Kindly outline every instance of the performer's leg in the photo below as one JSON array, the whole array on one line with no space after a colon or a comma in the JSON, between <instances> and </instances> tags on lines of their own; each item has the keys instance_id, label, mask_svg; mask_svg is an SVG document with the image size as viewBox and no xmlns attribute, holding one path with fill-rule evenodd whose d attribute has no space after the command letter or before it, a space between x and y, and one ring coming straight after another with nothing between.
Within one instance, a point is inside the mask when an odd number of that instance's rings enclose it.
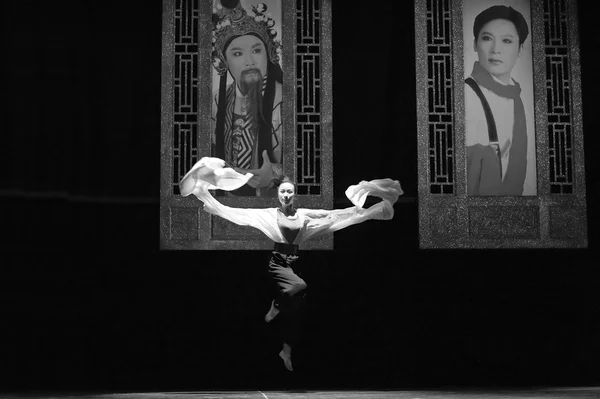
<instances>
[{"instance_id":1,"label":"performer's leg","mask_svg":"<svg viewBox=\"0 0 600 399\"><path fill-rule=\"evenodd\" d=\"M281 291L279 296L275 300L275 306L281 311L286 311L293 312L299 310L302 306L307 286L306 282L298 276L292 272L288 279L291 283L288 288Z\"/></svg>"},{"instance_id":2,"label":"performer's leg","mask_svg":"<svg viewBox=\"0 0 600 399\"><path fill-rule=\"evenodd\" d=\"M280 311L278 307L277 307L275 303L275 299L273 299L271 305L271 307L265 316L265 321L268 323L274 319L279 313Z\"/></svg>"},{"instance_id":3,"label":"performer's leg","mask_svg":"<svg viewBox=\"0 0 600 399\"><path fill-rule=\"evenodd\" d=\"M269 267L269 273L276 289L275 297L271 304L271 308L265 317L265 321L269 322L281 312L294 311L300 308L303 296L307 288L306 282L294 272L294 270L284 260L273 257L270 262Z\"/></svg>"},{"instance_id":4,"label":"performer's leg","mask_svg":"<svg viewBox=\"0 0 600 399\"><path fill-rule=\"evenodd\" d=\"M290 371L293 371L291 356L292 348L296 347L301 340L303 331L306 308L305 292L303 292L294 296L294 310L285 311L282 315L282 320L280 320L280 331L283 342L283 347L279 355L283 359L285 367Z\"/></svg>"},{"instance_id":5,"label":"performer's leg","mask_svg":"<svg viewBox=\"0 0 600 399\"><path fill-rule=\"evenodd\" d=\"M279 313L280 311L289 312L293 312L298 310L301 308L304 295L308 285L301 278L294 274L295 281L288 287L280 291L276 298L272 301L270 310L268 312L265 316L265 321L269 322L275 318Z\"/></svg>"},{"instance_id":6,"label":"performer's leg","mask_svg":"<svg viewBox=\"0 0 600 399\"><path fill-rule=\"evenodd\" d=\"M293 371L291 359L291 353L292 347L298 343L301 335L304 316L304 306L307 287L306 282L299 276L294 271L291 266L297 258L284 257L274 252L269 263L269 273L276 289L275 299L271 302L271 307L264 319L269 322L280 313L283 319L279 326L283 342L283 347L279 354L283 361L285 366L289 371Z\"/></svg>"},{"instance_id":7,"label":"performer's leg","mask_svg":"<svg viewBox=\"0 0 600 399\"><path fill-rule=\"evenodd\" d=\"M293 371L293 366L291 360L291 347L289 344L285 343L284 342L283 347L283 348L279 355L281 357L284 362L285 367L290 371Z\"/></svg>"}]
</instances>

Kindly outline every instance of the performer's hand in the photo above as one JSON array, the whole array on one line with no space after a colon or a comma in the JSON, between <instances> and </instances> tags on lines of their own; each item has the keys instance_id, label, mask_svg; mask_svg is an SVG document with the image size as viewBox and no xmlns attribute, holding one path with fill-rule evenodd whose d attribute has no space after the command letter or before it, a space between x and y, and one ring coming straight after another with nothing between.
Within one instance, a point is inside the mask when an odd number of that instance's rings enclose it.
<instances>
[{"instance_id":1,"label":"performer's hand","mask_svg":"<svg viewBox=\"0 0 600 399\"><path fill-rule=\"evenodd\" d=\"M263 160L263 164L260 169L252 169L247 171L254 175L248 182L247 184L254 188L262 188L267 187L272 183L273 177L272 165L265 149L262 154Z\"/></svg>"}]
</instances>

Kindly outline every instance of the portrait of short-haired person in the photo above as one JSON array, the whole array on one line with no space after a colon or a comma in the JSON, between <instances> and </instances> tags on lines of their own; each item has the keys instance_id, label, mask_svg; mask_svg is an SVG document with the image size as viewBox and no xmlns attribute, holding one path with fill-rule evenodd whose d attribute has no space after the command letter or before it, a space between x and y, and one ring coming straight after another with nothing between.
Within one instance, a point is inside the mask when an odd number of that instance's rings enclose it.
<instances>
[{"instance_id":1,"label":"portrait of short-haired person","mask_svg":"<svg viewBox=\"0 0 600 399\"><path fill-rule=\"evenodd\" d=\"M282 127L281 112L283 73L280 65L281 41L275 28L276 22L266 4L258 3L246 8L237 0L216 0L213 12L212 52L214 69L219 76L218 87L214 90L212 102L212 156L222 159L230 166L241 173L251 173L255 176L244 187L227 194L242 196L276 196L276 189L273 185L273 180L283 175L282 164Z\"/></svg>"},{"instance_id":2,"label":"portrait of short-haired person","mask_svg":"<svg viewBox=\"0 0 600 399\"><path fill-rule=\"evenodd\" d=\"M493 5L479 13L475 18L472 29L473 37L473 49L478 59L473 63L470 75L465 81L465 105L467 172L467 194L477 196L519 196L536 194L535 161L535 133L533 128L528 128L532 122L532 104L524 104L522 96L522 85L513 78L513 70L519 63L523 52L524 42L529 38L529 27L523 15L512 7L504 5ZM532 87L533 73L528 81L528 87ZM465 65L465 71L469 70L470 65ZM468 44L465 39L465 52Z\"/></svg>"}]
</instances>

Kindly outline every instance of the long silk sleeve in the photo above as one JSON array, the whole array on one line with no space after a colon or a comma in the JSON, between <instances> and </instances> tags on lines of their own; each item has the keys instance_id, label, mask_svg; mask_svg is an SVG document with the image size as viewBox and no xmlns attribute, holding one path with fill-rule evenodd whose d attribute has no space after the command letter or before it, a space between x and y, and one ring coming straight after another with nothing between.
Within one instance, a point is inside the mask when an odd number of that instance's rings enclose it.
<instances>
[{"instance_id":1,"label":"long silk sleeve","mask_svg":"<svg viewBox=\"0 0 600 399\"><path fill-rule=\"evenodd\" d=\"M204 203L204 210L209 213L223 218L241 226L249 226L259 229L269 238L278 242L282 241L281 233L277 226L275 208L260 209L250 208L234 208L222 204L212 196L209 190L219 189L228 191L232 191L246 184L253 174L248 173L243 175L228 167L223 160L216 158L204 157L193 166L180 182L180 191L182 196L193 194Z\"/></svg>"},{"instance_id":2,"label":"long silk sleeve","mask_svg":"<svg viewBox=\"0 0 600 399\"><path fill-rule=\"evenodd\" d=\"M204 203L204 210L211 214L216 215L241 226L250 226L258 229L274 242L286 242L277 224L277 208L258 209L252 208L234 208L222 204L212 196L209 190L219 189L230 191L245 185L252 176L250 173L243 175L228 167L222 159L206 157L199 160L180 182L180 191L182 196L193 194ZM393 206L403 192L399 182L391 179L379 179L370 181L362 181L358 184L348 187L346 195L354 205L345 209L329 210L313 210L301 208L296 210L303 219L303 228L294 242L298 244L318 235L332 233L341 229L369 220L389 220L393 218L394 212ZM366 209L363 206L368 196L379 197L382 201Z\"/></svg>"},{"instance_id":3,"label":"long silk sleeve","mask_svg":"<svg viewBox=\"0 0 600 399\"><path fill-rule=\"evenodd\" d=\"M307 221L306 229L301 241L323 234L331 233L356 224L369 220L389 220L393 218L394 212L393 205L397 202L398 198L403 192L399 182L391 179L379 179L370 181L363 181L356 185L350 186L346 191L346 195L355 206L343 209L335 210L304 210ZM382 201L366 209L363 206L368 196L374 196L382 199Z\"/></svg>"}]
</instances>

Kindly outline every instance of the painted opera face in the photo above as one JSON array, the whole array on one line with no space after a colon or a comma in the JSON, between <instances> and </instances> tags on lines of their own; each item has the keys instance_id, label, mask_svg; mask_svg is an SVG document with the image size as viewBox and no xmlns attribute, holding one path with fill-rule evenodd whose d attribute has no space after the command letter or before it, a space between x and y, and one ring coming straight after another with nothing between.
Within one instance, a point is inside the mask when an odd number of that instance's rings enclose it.
<instances>
[{"instance_id":1,"label":"painted opera face","mask_svg":"<svg viewBox=\"0 0 600 399\"><path fill-rule=\"evenodd\" d=\"M230 73L240 88L246 83L251 83L261 81L267 72L268 55L266 47L262 40L256 36L250 34L248 35L240 36L232 40L225 52L225 56Z\"/></svg>"}]
</instances>

